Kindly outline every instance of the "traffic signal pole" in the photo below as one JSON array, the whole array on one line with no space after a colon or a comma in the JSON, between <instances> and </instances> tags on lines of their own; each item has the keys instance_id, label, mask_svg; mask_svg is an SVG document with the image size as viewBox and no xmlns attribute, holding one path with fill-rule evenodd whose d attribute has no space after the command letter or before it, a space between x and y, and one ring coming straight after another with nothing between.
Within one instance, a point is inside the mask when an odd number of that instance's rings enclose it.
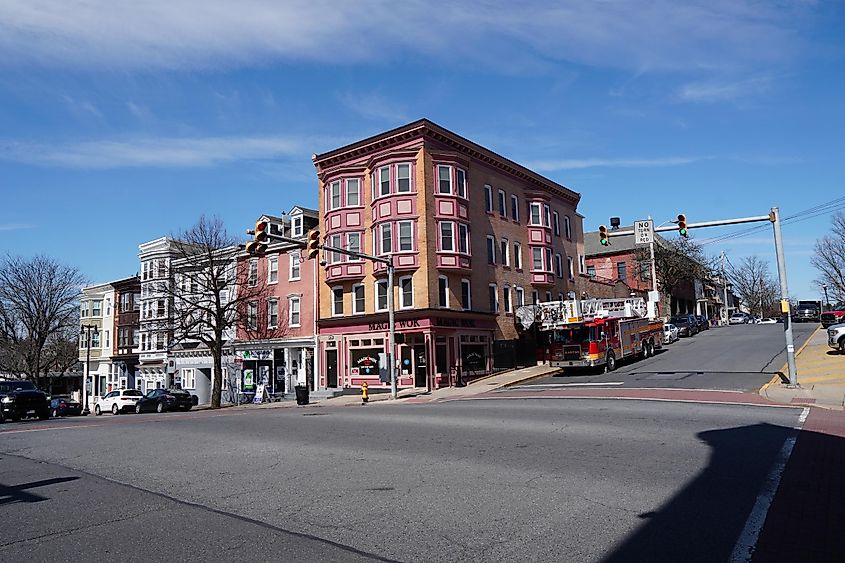
<instances>
[{"instance_id":1,"label":"traffic signal pole","mask_svg":"<svg viewBox=\"0 0 845 563\"><path fill-rule=\"evenodd\" d=\"M686 229L702 228L768 221L773 224L774 237L781 294L781 312L783 316L785 328L784 333L790 386L799 386L795 357L795 351L790 310L786 270L779 211L778 207L773 207L768 215L757 216L692 223L684 225ZM607 231L602 225L599 229L600 241L605 241L610 244L609 238L621 236L630 236L635 232L631 230L620 231L616 230ZM679 231L678 225L655 227L652 231L657 232ZM686 215L679 215L679 220L682 216L686 220ZM686 236L684 231L681 236Z\"/></svg>"}]
</instances>

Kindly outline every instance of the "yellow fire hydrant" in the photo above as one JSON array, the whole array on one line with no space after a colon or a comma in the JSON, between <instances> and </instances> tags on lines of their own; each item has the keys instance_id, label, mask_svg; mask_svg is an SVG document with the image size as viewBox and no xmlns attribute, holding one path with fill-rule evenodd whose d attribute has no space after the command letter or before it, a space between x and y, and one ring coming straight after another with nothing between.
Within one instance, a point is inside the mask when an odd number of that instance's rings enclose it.
<instances>
[{"instance_id":1,"label":"yellow fire hydrant","mask_svg":"<svg viewBox=\"0 0 845 563\"><path fill-rule=\"evenodd\" d=\"M365 405L368 401L368 386L367 382L363 382L361 387L362 397L362 401Z\"/></svg>"}]
</instances>

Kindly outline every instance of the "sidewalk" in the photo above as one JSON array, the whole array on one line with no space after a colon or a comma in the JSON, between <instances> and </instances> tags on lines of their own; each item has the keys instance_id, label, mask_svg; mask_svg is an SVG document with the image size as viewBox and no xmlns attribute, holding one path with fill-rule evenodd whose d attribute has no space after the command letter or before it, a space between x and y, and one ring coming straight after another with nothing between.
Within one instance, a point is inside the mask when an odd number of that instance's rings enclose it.
<instances>
[{"instance_id":1,"label":"sidewalk","mask_svg":"<svg viewBox=\"0 0 845 563\"><path fill-rule=\"evenodd\" d=\"M786 404L809 405L842 410L845 406L845 356L827 346L827 331L820 326L799 350L796 356L799 388L789 388L779 375L761 388L760 394L773 401ZM784 379L788 377L785 365L781 370Z\"/></svg>"},{"instance_id":2,"label":"sidewalk","mask_svg":"<svg viewBox=\"0 0 845 563\"><path fill-rule=\"evenodd\" d=\"M399 392L398 397L399 402L408 403L423 403L464 399L469 398L498 389L509 387L558 372L560 368L542 365L513 370L485 377L474 381L463 387L446 387L429 392L422 389L406 389ZM324 401L324 404L335 405L342 405L361 404L361 395L345 395ZM370 394L369 401L370 403L390 400L390 393Z\"/></svg>"}]
</instances>

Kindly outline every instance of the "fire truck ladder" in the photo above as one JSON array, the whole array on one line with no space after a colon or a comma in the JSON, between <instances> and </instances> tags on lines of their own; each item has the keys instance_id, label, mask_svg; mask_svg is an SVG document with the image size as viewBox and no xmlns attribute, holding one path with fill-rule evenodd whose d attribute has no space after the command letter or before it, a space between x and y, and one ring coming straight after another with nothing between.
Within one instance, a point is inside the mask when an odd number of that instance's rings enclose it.
<instances>
[{"instance_id":1,"label":"fire truck ladder","mask_svg":"<svg viewBox=\"0 0 845 563\"><path fill-rule=\"evenodd\" d=\"M597 318L619 318L634 317L643 318L647 316L647 306L645 300L641 298L626 298L624 299L589 299L581 301L581 316L587 321Z\"/></svg>"}]
</instances>

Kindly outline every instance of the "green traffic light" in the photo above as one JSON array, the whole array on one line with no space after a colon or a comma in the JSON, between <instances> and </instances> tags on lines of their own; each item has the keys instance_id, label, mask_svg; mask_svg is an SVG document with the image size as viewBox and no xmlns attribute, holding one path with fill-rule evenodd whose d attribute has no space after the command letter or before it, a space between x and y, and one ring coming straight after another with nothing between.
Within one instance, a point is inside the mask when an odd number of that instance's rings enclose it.
<instances>
[{"instance_id":1,"label":"green traffic light","mask_svg":"<svg viewBox=\"0 0 845 563\"><path fill-rule=\"evenodd\" d=\"M687 229L683 228L679 230L681 236L687 236Z\"/></svg>"},{"instance_id":2,"label":"green traffic light","mask_svg":"<svg viewBox=\"0 0 845 563\"><path fill-rule=\"evenodd\" d=\"M601 239L600 242L601 245L606 246L608 245L608 240L606 239Z\"/></svg>"}]
</instances>

